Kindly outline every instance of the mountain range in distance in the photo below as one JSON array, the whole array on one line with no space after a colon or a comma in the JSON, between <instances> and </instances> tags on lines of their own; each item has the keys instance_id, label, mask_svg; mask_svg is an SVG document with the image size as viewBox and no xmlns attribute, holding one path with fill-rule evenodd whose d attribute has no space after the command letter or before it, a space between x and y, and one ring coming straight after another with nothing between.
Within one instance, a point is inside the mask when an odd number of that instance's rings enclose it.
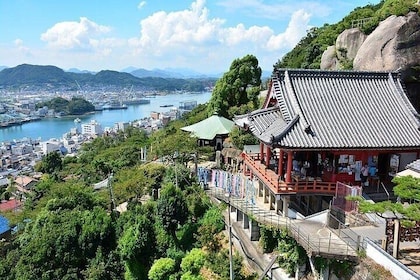
<instances>
[{"instance_id":1,"label":"mountain range in distance","mask_svg":"<svg viewBox=\"0 0 420 280\"><path fill-rule=\"evenodd\" d=\"M5 68L0 71L0 89L15 91L35 91L39 90L62 91L69 91L106 90L117 91L126 88L131 88L138 91L146 90L165 91L178 91L201 92L213 87L218 78L186 78L182 79L176 78L149 77L141 78L130 73L107 70L102 70L97 73L86 71L69 72L55 66L49 65L37 65L23 64L15 67Z\"/></svg>"},{"instance_id":2,"label":"mountain range in distance","mask_svg":"<svg viewBox=\"0 0 420 280\"><path fill-rule=\"evenodd\" d=\"M102 70L97 73L85 70L81 70L73 68L66 71L53 65L37 65L24 64L9 68L3 68L0 72L0 89L8 91L24 91L33 92L42 90L55 91L90 91L94 90L111 91L120 91L129 88L136 91L161 91L172 92L176 91L199 92L207 91L214 87L218 79L217 77L204 76L198 73L191 71L188 72L184 69L181 73L176 71L176 69L166 70L161 70L157 69L153 70L138 69L134 70L129 73L109 70Z\"/></svg>"},{"instance_id":3,"label":"mountain range in distance","mask_svg":"<svg viewBox=\"0 0 420 280\"><path fill-rule=\"evenodd\" d=\"M211 78L215 78L217 79L223 76L223 73L207 74L200 73L190 69L186 68L170 68L160 69L158 68L150 70L130 66L118 72L128 73L136 77L141 78L153 77L156 78L169 78L182 79ZM71 68L64 71L68 72L82 74L95 74L98 72L87 70L81 70L77 68ZM271 76L271 72L263 71L262 76L263 79ZM0 71L11 67L5 66L0 66Z\"/></svg>"}]
</instances>

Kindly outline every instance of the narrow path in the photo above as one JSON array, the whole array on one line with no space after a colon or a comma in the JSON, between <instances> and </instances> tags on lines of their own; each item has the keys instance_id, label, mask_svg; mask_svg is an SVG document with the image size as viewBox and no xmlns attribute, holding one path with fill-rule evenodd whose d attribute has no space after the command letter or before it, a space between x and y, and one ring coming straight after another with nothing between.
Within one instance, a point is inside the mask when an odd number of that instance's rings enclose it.
<instances>
[{"instance_id":1,"label":"narrow path","mask_svg":"<svg viewBox=\"0 0 420 280\"><path fill-rule=\"evenodd\" d=\"M221 188L210 187L208 193L212 196L227 203L256 220L259 223L280 228L286 227L295 239L307 252L311 256L320 256L328 258L343 259L356 259L357 257L354 241L338 236L334 231L327 227L322 223L304 220L293 220L289 218L282 217L271 210L266 210L258 203L252 204L238 197L227 197Z\"/></svg>"}]
</instances>

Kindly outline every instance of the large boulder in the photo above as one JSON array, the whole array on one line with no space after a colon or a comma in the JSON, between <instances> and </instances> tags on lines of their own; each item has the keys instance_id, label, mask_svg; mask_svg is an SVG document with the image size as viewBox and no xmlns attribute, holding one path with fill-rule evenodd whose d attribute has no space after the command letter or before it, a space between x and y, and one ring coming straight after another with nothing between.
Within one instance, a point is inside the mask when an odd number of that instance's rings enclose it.
<instances>
[{"instance_id":1,"label":"large boulder","mask_svg":"<svg viewBox=\"0 0 420 280\"><path fill-rule=\"evenodd\" d=\"M335 70L339 68L338 65L338 61L336 53L336 49L335 46L330 46L322 53L320 68L324 70Z\"/></svg>"},{"instance_id":2,"label":"large boulder","mask_svg":"<svg viewBox=\"0 0 420 280\"><path fill-rule=\"evenodd\" d=\"M354 59L360 47L363 43L367 36L361 31L357 28L352 28L344 31L337 37L335 46L329 46L324 52L321 58L321 63L320 68L330 70L338 70L342 68L344 64Z\"/></svg>"},{"instance_id":3,"label":"large boulder","mask_svg":"<svg viewBox=\"0 0 420 280\"><path fill-rule=\"evenodd\" d=\"M335 46L337 51L337 57L341 60L354 60L359 49L367 37L360 29L356 28L353 28L345 30L337 37Z\"/></svg>"},{"instance_id":4,"label":"large boulder","mask_svg":"<svg viewBox=\"0 0 420 280\"><path fill-rule=\"evenodd\" d=\"M420 65L420 18L418 14L411 12L405 16L391 16L384 20L379 25L366 39L358 51L353 62L353 68L356 70L381 71L394 71L398 69L403 70L416 65Z\"/></svg>"}]
</instances>

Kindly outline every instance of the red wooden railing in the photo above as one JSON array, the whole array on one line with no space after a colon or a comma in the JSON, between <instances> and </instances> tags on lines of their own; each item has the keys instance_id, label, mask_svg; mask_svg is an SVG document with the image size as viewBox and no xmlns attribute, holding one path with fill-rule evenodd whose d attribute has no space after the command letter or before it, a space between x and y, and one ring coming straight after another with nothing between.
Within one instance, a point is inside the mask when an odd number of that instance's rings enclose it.
<instances>
[{"instance_id":1,"label":"red wooden railing","mask_svg":"<svg viewBox=\"0 0 420 280\"><path fill-rule=\"evenodd\" d=\"M293 182L287 183L281 179L279 175L274 171L270 169L260 161L259 154L251 154L241 153L244 160L244 164L251 170L251 172L255 175L261 180L276 194L313 194L334 195L336 192L336 182L326 182L319 180L297 179L293 179Z\"/></svg>"}]
</instances>

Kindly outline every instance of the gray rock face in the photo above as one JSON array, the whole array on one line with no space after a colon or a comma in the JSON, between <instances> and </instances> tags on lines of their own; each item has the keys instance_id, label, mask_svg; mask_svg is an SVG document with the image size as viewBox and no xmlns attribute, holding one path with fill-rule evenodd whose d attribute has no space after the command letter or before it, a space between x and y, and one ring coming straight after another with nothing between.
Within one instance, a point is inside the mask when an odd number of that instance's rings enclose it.
<instances>
[{"instance_id":1,"label":"gray rock face","mask_svg":"<svg viewBox=\"0 0 420 280\"><path fill-rule=\"evenodd\" d=\"M340 67L336 64L338 64L338 60L336 54L336 50L335 46L330 46L322 53L320 68L326 70L326 69L333 70L337 69Z\"/></svg>"},{"instance_id":2,"label":"gray rock face","mask_svg":"<svg viewBox=\"0 0 420 280\"><path fill-rule=\"evenodd\" d=\"M353 62L353 68L356 70L381 71L393 71L399 69L405 69L415 65L420 65L420 18L416 13L412 12L405 16L391 16L382 22L365 40L358 51Z\"/></svg>"},{"instance_id":3,"label":"gray rock face","mask_svg":"<svg viewBox=\"0 0 420 280\"><path fill-rule=\"evenodd\" d=\"M341 60L344 59L353 60L356 56L359 49L365 40L367 36L361 31L357 28L351 28L353 29L348 29L344 31L337 37L336 42L337 57Z\"/></svg>"},{"instance_id":4,"label":"gray rock face","mask_svg":"<svg viewBox=\"0 0 420 280\"><path fill-rule=\"evenodd\" d=\"M338 70L342 68L342 64L339 62L351 61L354 59L360 47L363 43L367 36L357 28L352 28L344 31L337 37L335 46L328 47L326 51L322 55L320 68L323 69L334 70Z\"/></svg>"}]
</instances>

